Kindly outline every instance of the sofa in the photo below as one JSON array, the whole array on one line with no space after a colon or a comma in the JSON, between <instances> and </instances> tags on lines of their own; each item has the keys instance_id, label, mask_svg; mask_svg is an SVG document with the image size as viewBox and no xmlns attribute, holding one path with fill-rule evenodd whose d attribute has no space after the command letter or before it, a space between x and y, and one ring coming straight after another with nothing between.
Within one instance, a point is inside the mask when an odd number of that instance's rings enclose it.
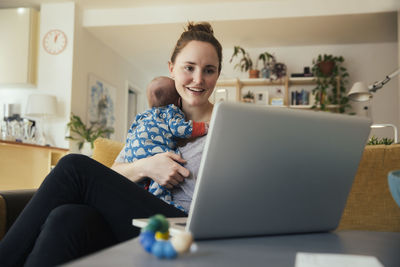
<instances>
[{"instance_id":1,"label":"sofa","mask_svg":"<svg viewBox=\"0 0 400 267\"><path fill-rule=\"evenodd\" d=\"M400 207L397 206L391 195L388 187L387 176L388 172L396 169L400 169L400 144L387 146L383 145L366 146L361 160L339 225L337 230L358 230L381 231L389 231L400 232ZM15 191L0 191L0 240L12 224L25 205L34 194L35 190L17 190ZM95 140L92 158L109 167L113 164L114 160L123 146L123 143L103 138Z\"/></svg>"},{"instance_id":2,"label":"sofa","mask_svg":"<svg viewBox=\"0 0 400 267\"><path fill-rule=\"evenodd\" d=\"M25 190L16 190L0 191L0 240L11 226L20 213L36 191L36 189L29 189ZM98 161L106 166L111 167L115 159L123 147L124 145L123 143L103 138L97 138L94 143L94 148L92 158Z\"/></svg>"}]
</instances>

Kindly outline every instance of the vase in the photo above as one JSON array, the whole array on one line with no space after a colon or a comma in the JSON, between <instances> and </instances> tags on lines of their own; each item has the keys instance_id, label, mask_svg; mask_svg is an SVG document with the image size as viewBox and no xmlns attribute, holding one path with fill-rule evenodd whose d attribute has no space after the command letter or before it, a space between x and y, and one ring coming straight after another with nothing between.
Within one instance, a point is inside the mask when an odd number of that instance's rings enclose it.
<instances>
[{"instance_id":1,"label":"vase","mask_svg":"<svg viewBox=\"0 0 400 267\"><path fill-rule=\"evenodd\" d=\"M91 157L93 153L93 151L92 146L90 142L84 142L82 147L80 151L81 153L81 154Z\"/></svg>"},{"instance_id":2,"label":"vase","mask_svg":"<svg viewBox=\"0 0 400 267\"><path fill-rule=\"evenodd\" d=\"M331 76L333 71L334 65L334 61L323 61L318 63L318 67L323 75L326 76Z\"/></svg>"},{"instance_id":3,"label":"vase","mask_svg":"<svg viewBox=\"0 0 400 267\"><path fill-rule=\"evenodd\" d=\"M388 182L390 191L393 198L399 207L400 207L400 170L397 170L389 172L388 177Z\"/></svg>"},{"instance_id":4,"label":"vase","mask_svg":"<svg viewBox=\"0 0 400 267\"><path fill-rule=\"evenodd\" d=\"M251 69L250 71L249 69L249 78L259 78L259 75L260 71L255 69Z\"/></svg>"},{"instance_id":5,"label":"vase","mask_svg":"<svg viewBox=\"0 0 400 267\"><path fill-rule=\"evenodd\" d=\"M264 78L270 78L271 72L269 68L268 68L265 67L261 69L261 77Z\"/></svg>"},{"instance_id":6,"label":"vase","mask_svg":"<svg viewBox=\"0 0 400 267\"><path fill-rule=\"evenodd\" d=\"M254 99L252 98L243 98L243 102L248 103L254 103Z\"/></svg>"}]
</instances>

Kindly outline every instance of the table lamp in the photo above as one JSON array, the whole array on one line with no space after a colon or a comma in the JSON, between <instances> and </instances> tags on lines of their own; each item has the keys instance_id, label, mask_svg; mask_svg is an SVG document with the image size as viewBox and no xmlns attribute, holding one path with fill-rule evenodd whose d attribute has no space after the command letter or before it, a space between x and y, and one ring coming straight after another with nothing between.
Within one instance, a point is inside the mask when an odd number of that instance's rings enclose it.
<instances>
[{"instance_id":1,"label":"table lamp","mask_svg":"<svg viewBox=\"0 0 400 267\"><path fill-rule=\"evenodd\" d=\"M363 82L357 82L353 85L348 94L348 96L351 100L359 102L366 101L373 97L371 92L375 93L376 91L380 89L394 77L400 74L400 68L395 71L389 75L384 78L383 80L375 82L367 87Z\"/></svg>"},{"instance_id":2,"label":"table lamp","mask_svg":"<svg viewBox=\"0 0 400 267\"><path fill-rule=\"evenodd\" d=\"M367 101L372 98L372 93L374 93L378 90L380 89L394 77L400 74L400 68L399 68L389 75L386 76L383 80L375 82L367 87L363 82L355 82L350 90L348 94L348 96L351 100L359 102ZM372 127L370 128L375 128L392 127L394 130L394 142L397 143L398 141L397 128L395 125L391 124L375 124L370 126Z\"/></svg>"},{"instance_id":3,"label":"table lamp","mask_svg":"<svg viewBox=\"0 0 400 267\"><path fill-rule=\"evenodd\" d=\"M40 145L46 145L47 143L44 131L44 126L43 121L45 118L56 114L57 104L56 97L51 95L41 94L31 94L28 99L27 105L26 112L25 116L33 118L36 122L37 134L36 139L36 143Z\"/></svg>"}]
</instances>

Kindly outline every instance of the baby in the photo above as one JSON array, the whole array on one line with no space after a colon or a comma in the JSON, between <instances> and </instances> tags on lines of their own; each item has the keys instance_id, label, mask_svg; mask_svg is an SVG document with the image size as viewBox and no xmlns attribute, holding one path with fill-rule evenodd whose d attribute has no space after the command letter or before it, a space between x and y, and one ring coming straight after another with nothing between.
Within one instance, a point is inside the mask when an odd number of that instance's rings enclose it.
<instances>
[{"instance_id":1,"label":"baby","mask_svg":"<svg viewBox=\"0 0 400 267\"><path fill-rule=\"evenodd\" d=\"M128 132L127 140L125 150L125 162L133 162L139 159L148 157L156 154L170 151L179 154L176 143L176 138L185 138L202 136L208 133L208 124L204 122L185 121L185 116L179 107L178 109L180 97L175 88L174 81L170 78L162 76L153 79L149 84L147 88L147 96L151 109L137 115L133 123ZM154 195L168 203L173 205L182 210L185 210L173 202L170 191L161 186L153 180L147 179L144 184L145 188Z\"/></svg>"}]
</instances>

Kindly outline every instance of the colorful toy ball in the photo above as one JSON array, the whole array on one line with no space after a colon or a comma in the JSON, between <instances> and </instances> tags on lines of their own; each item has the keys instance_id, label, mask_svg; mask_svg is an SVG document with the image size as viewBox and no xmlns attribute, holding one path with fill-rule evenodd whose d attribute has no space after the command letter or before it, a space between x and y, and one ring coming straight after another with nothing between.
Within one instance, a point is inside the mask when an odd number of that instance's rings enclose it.
<instances>
[{"instance_id":1,"label":"colorful toy ball","mask_svg":"<svg viewBox=\"0 0 400 267\"><path fill-rule=\"evenodd\" d=\"M160 259L166 258L167 259L171 259L176 258L178 254L182 254L188 251L193 241L193 238L191 234L187 232L183 232L174 236L170 241L169 236L169 224L166 218L162 214L158 214L151 217L147 226L143 228L139 238L140 243L146 251L154 255Z\"/></svg>"}]
</instances>

